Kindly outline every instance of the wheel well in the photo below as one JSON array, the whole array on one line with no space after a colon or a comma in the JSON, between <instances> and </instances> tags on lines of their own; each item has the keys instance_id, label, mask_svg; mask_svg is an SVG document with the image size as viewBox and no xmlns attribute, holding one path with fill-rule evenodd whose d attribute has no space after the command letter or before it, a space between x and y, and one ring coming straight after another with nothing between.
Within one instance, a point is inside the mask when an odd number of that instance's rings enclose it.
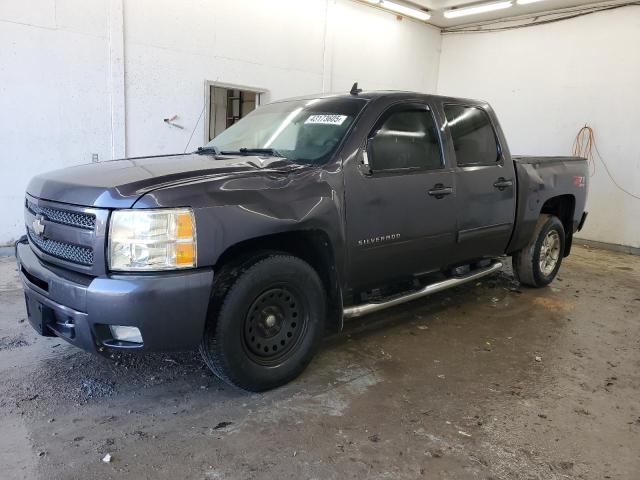
<instances>
[{"instance_id":1,"label":"wheel well","mask_svg":"<svg viewBox=\"0 0 640 480\"><path fill-rule=\"evenodd\" d=\"M276 251L288 253L305 261L318 273L327 293L327 329L331 331L339 331L342 326L342 299L338 280L334 250L328 235L323 231L314 229L280 233L253 238L236 244L228 248L218 259L213 272L222 270L225 266L233 264L240 260L249 258L261 252L270 251Z\"/></svg>"},{"instance_id":2,"label":"wheel well","mask_svg":"<svg viewBox=\"0 0 640 480\"><path fill-rule=\"evenodd\" d=\"M560 195L547 200L542 207L541 212L543 214L550 214L559 218L563 225L565 232L565 249L564 256L568 256L571 249L573 234L573 220L575 208L575 197L572 195Z\"/></svg>"}]
</instances>

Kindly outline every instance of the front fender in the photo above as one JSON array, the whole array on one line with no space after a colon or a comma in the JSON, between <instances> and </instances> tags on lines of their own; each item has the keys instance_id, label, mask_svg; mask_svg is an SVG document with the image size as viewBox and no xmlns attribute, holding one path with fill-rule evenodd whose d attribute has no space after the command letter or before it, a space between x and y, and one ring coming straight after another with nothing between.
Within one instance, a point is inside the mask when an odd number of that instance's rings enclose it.
<instances>
[{"instance_id":1,"label":"front fender","mask_svg":"<svg viewBox=\"0 0 640 480\"><path fill-rule=\"evenodd\" d=\"M158 189L145 195L135 204L134 208L154 208L187 206L193 208L196 219L198 251L198 266L213 266L228 248L239 243L259 237L286 232L312 229L326 232L336 252L336 264L341 276L344 263L343 253L345 241L342 198L342 174L340 169L331 172L319 167L303 167L289 172L259 171L248 174L202 179Z\"/></svg>"}]
</instances>

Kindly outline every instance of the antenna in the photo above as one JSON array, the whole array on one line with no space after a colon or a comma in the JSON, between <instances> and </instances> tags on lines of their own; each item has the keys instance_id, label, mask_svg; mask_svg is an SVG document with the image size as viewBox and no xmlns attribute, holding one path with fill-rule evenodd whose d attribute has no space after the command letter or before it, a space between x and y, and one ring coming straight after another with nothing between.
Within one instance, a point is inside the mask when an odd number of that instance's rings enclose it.
<instances>
[{"instance_id":1,"label":"antenna","mask_svg":"<svg viewBox=\"0 0 640 480\"><path fill-rule=\"evenodd\" d=\"M353 95L358 95L363 90L358 88L358 82L355 82L352 87L350 91L350 94Z\"/></svg>"}]
</instances>

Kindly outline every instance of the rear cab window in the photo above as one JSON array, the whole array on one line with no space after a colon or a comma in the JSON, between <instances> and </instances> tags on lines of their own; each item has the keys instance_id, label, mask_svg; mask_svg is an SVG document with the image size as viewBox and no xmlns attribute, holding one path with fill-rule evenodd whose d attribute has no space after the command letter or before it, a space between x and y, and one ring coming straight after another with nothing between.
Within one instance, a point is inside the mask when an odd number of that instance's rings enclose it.
<instances>
[{"instance_id":1,"label":"rear cab window","mask_svg":"<svg viewBox=\"0 0 640 480\"><path fill-rule=\"evenodd\" d=\"M444 109L448 127L452 138L457 164L459 166L495 165L501 160L500 149L496 134L490 119L486 111L478 107L449 104L445 104Z\"/></svg>"}]
</instances>

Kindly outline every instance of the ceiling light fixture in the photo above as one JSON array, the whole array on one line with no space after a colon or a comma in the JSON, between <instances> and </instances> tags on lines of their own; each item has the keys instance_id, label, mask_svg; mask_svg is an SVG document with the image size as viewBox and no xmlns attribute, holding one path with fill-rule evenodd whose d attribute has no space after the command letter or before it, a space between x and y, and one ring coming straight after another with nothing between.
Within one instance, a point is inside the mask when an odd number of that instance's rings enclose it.
<instances>
[{"instance_id":1,"label":"ceiling light fixture","mask_svg":"<svg viewBox=\"0 0 640 480\"><path fill-rule=\"evenodd\" d=\"M420 20L424 21L428 20L432 17L429 12L417 8L413 8L405 5L386 0L365 0L369 3L377 5L383 8L398 14L414 18Z\"/></svg>"},{"instance_id":2,"label":"ceiling light fixture","mask_svg":"<svg viewBox=\"0 0 640 480\"><path fill-rule=\"evenodd\" d=\"M447 18L455 18L470 15L478 14L508 8L512 6L512 1L502 1L500 2L489 3L451 9L444 12L444 16Z\"/></svg>"}]
</instances>

